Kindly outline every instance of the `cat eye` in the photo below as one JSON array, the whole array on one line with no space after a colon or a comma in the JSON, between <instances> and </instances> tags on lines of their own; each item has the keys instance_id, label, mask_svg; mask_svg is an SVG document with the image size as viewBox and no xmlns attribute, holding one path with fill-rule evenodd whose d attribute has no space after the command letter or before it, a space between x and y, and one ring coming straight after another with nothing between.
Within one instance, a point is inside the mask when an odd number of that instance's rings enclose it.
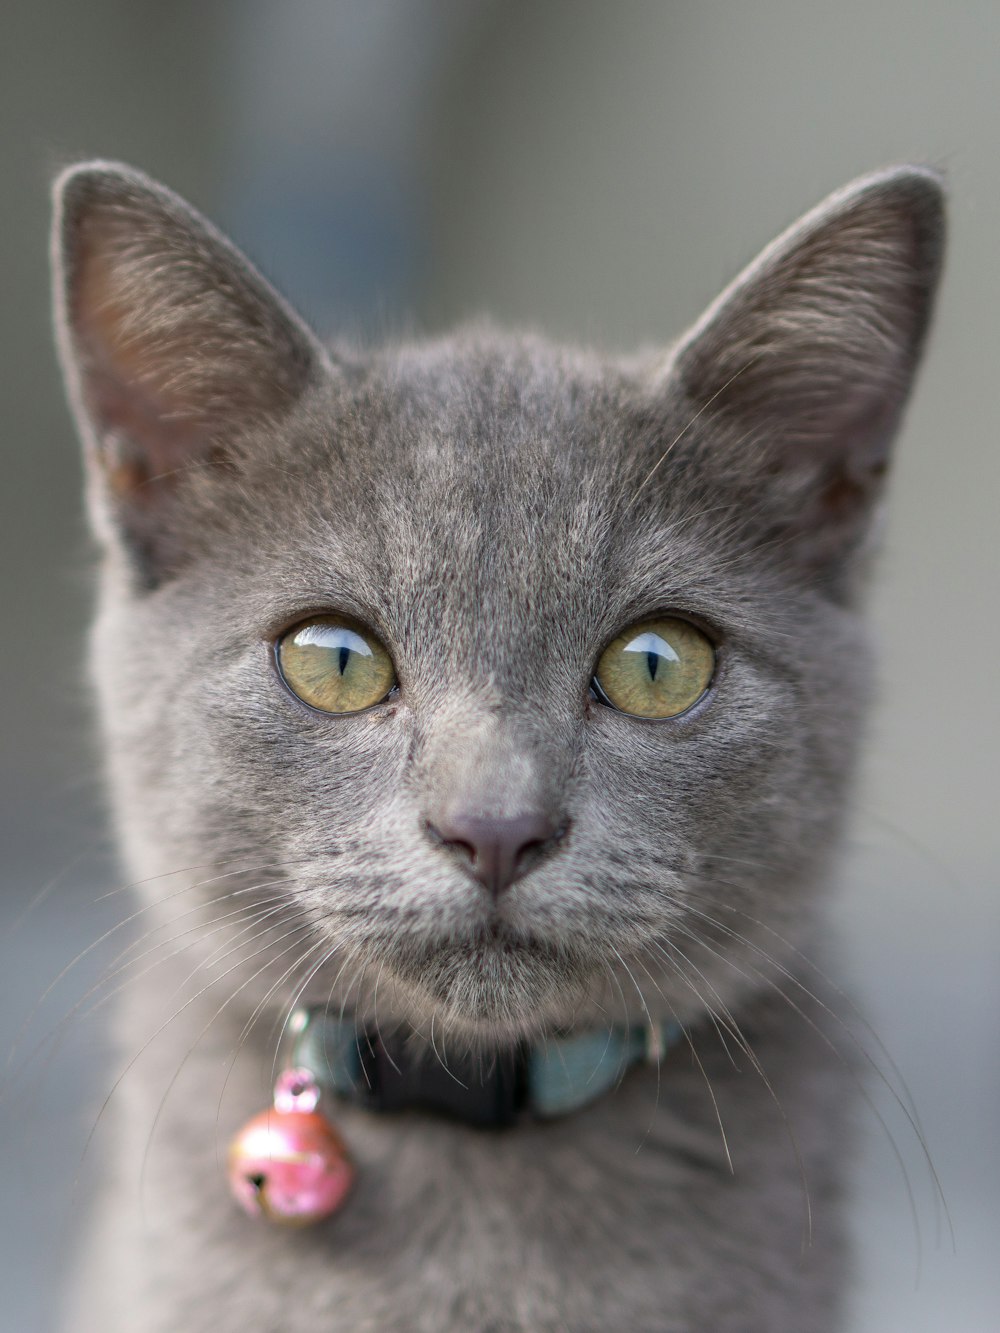
<instances>
[{"instance_id":1,"label":"cat eye","mask_svg":"<svg viewBox=\"0 0 1000 1333\"><path fill-rule=\"evenodd\" d=\"M313 617L291 629L278 640L276 658L280 675L287 687L300 699L313 708L332 714L357 713L383 701L396 684L394 667L386 648L369 629L347 617L336 615Z\"/></svg>"},{"instance_id":2,"label":"cat eye","mask_svg":"<svg viewBox=\"0 0 1000 1333\"><path fill-rule=\"evenodd\" d=\"M603 652L598 662L593 684L602 701L627 714L648 719L662 719L675 717L687 711L704 695L710 684L715 670L715 652L713 644L704 633L688 621L673 617L659 617L634 623L616 637Z\"/></svg>"}]
</instances>

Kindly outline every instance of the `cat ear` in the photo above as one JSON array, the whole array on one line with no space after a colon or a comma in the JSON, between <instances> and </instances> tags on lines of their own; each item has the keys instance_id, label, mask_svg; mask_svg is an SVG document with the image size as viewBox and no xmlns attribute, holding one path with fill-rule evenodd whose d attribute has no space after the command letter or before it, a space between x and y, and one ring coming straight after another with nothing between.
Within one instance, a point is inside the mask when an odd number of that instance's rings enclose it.
<instances>
[{"instance_id":1,"label":"cat ear","mask_svg":"<svg viewBox=\"0 0 1000 1333\"><path fill-rule=\"evenodd\" d=\"M96 161L71 168L55 182L54 266L58 348L87 457L90 489L97 525L121 536L154 582L177 553L171 551L170 517L175 494L194 469L226 461L227 449L251 428L280 420L327 365L322 347L251 265L223 236L175 194L128 167Z\"/></svg>"},{"instance_id":2,"label":"cat ear","mask_svg":"<svg viewBox=\"0 0 1000 1333\"><path fill-rule=\"evenodd\" d=\"M944 232L943 193L940 178L928 169L901 167L864 178L830 197L779 238L726 289L677 348L672 364L672 381L682 388L687 410L731 427L726 463L743 478L747 502L771 522L774 537L809 574L834 578L864 542L896 432L923 346L941 266Z\"/></svg>"}]
</instances>

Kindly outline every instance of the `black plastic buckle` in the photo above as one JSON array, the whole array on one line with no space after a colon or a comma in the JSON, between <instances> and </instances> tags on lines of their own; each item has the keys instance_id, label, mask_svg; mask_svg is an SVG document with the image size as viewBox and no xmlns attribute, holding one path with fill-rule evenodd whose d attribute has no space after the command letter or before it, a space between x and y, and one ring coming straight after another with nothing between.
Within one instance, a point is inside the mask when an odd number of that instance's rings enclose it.
<instances>
[{"instance_id":1,"label":"black plastic buckle","mask_svg":"<svg viewBox=\"0 0 1000 1333\"><path fill-rule=\"evenodd\" d=\"M512 1124L528 1102L527 1049L521 1046L487 1055L475 1054L448 1058L447 1065L431 1057L414 1061L407 1052L405 1039L373 1037L359 1042L362 1072L358 1098L371 1109L387 1112L418 1108L453 1116L469 1124L484 1127L502 1127Z\"/></svg>"}]
</instances>

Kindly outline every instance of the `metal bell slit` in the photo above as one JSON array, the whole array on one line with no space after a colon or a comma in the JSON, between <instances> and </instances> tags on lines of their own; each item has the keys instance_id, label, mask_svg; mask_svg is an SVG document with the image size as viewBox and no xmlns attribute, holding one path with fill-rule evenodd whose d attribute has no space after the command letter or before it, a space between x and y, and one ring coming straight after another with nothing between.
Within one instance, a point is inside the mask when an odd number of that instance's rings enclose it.
<instances>
[{"instance_id":1,"label":"metal bell slit","mask_svg":"<svg viewBox=\"0 0 1000 1333\"><path fill-rule=\"evenodd\" d=\"M302 1226L321 1221L339 1209L351 1188L355 1174L343 1141L326 1118L317 1109L321 1092L312 1074L307 1069L295 1068L284 1071L276 1081L273 1107L251 1118L231 1141L228 1156L228 1179L235 1199L249 1215L285 1225Z\"/></svg>"}]
</instances>

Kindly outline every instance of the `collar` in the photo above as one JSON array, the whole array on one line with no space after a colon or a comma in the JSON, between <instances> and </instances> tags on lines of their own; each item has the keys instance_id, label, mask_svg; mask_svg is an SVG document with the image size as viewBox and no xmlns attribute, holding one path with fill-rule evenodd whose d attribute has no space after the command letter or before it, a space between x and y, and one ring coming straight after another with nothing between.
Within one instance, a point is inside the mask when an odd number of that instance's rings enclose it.
<instances>
[{"instance_id":1,"label":"collar","mask_svg":"<svg viewBox=\"0 0 1000 1333\"><path fill-rule=\"evenodd\" d=\"M503 1127L526 1115L546 1120L576 1111L616 1088L630 1068L642 1063L657 1063L684 1035L678 1022L650 1023L550 1035L543 1043L437 1059L422 1052L415 1059L407 1039L359 1028L354 1018L335 1017L325 1010L299 1008L290 1019L293 1065L311 1073L318 1084L338 1097L379 1113L418 1108L453 1116L475 1126Z\"/></svg>"}]
</instances>

